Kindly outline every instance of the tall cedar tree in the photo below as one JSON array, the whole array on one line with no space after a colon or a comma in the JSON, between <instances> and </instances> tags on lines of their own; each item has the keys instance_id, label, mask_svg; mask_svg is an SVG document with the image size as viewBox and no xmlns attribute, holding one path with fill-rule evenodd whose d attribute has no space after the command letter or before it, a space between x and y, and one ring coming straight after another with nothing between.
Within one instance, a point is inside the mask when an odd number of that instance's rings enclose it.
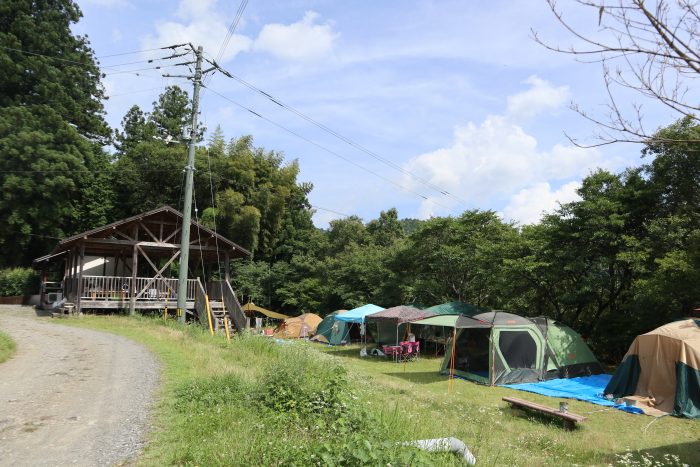
<instances>
[{"instance_id":1,"label":"tall cedar tree","mask_svg":"<svg viewBox=\"0 0 700 467\"><path fill-rule=\"evenodd\" d=\"M31 259L49 251L59 237L105 222L111 199L108 183L109 164L101 146L109 140L110 131L105 121L102 103L104 92L100 82L100 72L87 38L73 35L69 27L83 16L77 5L69 0L4 0L0 5L0 224L0 247L6 254L0 256L0 266L29 264Z\"/></svg>"}]
</instances>

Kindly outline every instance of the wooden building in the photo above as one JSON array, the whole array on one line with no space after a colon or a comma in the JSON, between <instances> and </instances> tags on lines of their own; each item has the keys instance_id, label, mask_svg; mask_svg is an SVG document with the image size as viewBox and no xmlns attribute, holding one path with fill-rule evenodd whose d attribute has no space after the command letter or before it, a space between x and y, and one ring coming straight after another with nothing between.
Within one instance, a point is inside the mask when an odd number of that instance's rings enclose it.
<instances>
[{"instance_id":1,"label":"wooden building","mask_svg":"<svg viewBox=\"0 0 700 467\"><path fill-rule=\"evenodd\" d=\"M42 271L42 305L47 304L47 270L58 270L64 272L60 287L63 297L80 311L91 309L129 309L132 314L136 310L162 310L167 308L176 313L178 282L177 274L170 274L172 264L179 258L183 217L181 213L167 205L150 211L72 236L60 241L51 253L34 260L34 266ZM206 293L210 300L212 312L223 323L223 313L228 314L230 322L239 330L245 325L245 317L230 283L229 265L231 260L249 257L250 252L222 236L192 220L190 232L189 276L187 287L187 312L206 320ZM204 281L202 277L220 276L220 281Z\"/></svg>"}]
</instances>

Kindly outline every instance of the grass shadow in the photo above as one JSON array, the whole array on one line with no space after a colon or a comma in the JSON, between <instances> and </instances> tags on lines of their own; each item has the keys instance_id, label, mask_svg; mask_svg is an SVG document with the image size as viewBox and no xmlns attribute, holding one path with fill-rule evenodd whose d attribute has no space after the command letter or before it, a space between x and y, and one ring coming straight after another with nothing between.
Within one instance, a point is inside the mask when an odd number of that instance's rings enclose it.
<instances>
[{"instance_id":1,"label":"grass shadow","mask_svg":"<svg viewBox=\"0 0 700 467\"><path fill-rule=\"evenodd\" d=\"M667 465L671 466L692 465L700 465L700 440L698 441L673 444L646 449L632 450L624 451L620 453L615 453L610 465Z\"/></svg>"},{"instance_id":2,"label":"grass shadow","mask_svg":"<svg viewBox=\"0 0 700 467\"><path fill-rule=\"evenodd\" d=\"M415 384L430 384L438 382L447 382L448 378L444 375L439 374L437 371L412 371L408 370L404 371L390 372L382 373L388 376L400 378Z\"/></svg>"}]
</instances>

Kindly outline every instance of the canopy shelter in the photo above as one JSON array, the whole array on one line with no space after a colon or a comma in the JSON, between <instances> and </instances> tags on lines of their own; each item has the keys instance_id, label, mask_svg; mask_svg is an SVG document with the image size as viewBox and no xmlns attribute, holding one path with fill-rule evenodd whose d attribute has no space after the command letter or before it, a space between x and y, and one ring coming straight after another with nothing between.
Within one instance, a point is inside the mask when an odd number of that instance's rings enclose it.
<instances>
[{"instance_id":1,"label":"canopy shelter","mask_svg":"<svg viewBox=\"0 0 700 467\"><path fill-rule=\"evenodd\" d=\"M686 319L667 324L647 333L636 337L620 365L605 389L604 393L625 398L648 414L655 415L671 414L691 418L700 418L700 319Z\"/></svg>"},{"instance_id":2,"label":"canopy shelter","mask_svg":"<svg viewBox=\"0 0 700 467\"><path fill-rule=\"evenodd\" d=\"M347 343L350 337L350 324L345 322L335 320L336 316L347 312L347 310L337 310L327 315L326 315L318 326L315 334L310 340L332 345L341 345Z\"/></svg>"},{"instance_id":3,"label":"canopy shelter","mask_svg":"<svg viewBox=\"0 0 700 467\"><path fill-rule=\"evenodd\" d=\"M566 326L546 318L529 318L501 311L478 314L472 317L461 315L455 320L455 329L451 343L452 351L445 354L441 372L489 385L531 382L557 378L569 378L602 373L603 369L589 348L577 333Z\"/></svg>"},{"instance_id":4,"label":"canopy shelter","mask_svg":"<svg viewBox=\"0 0 700 467\"><path fill-rule=\"evenodd\" d=\"M456 322L460 315L436 315L431 317L423 319L419 319L415 321L412 321L412 324L419 325L428 326L432 326L447 327L454 328Z\"/></svg>"},{"instance_id":5,"label":"canopy shelter","mask_svg":"<svg viewBox=\"0 0 700 467\"><path fill-rule=\"evenodd\" d=\"M454 302L449 302L432 306L425 310L437 315L441 315L445 314L450 315L457 315L462 314L467 316L471 316L489 311L488 309L479 307L474 305L459 301L452 301Z\"/></svg>"},{"instance_id":6,"label":"canopy shelter","mask_svg":"<svg viewBox=\"0 0 700 467\"><path fill-rule=\"evenodd\" d=\"M376 322L377 326L377 331L376 342L381 345L398 345L407 331L407 323L423 318L434 316L434 313L409 306L402 305L393 307L365 316L365 320L369 323Z\"/></svg>"},{"instance_id":7,"label":"canopy shelter","mask_svg":"<svg viewBox=\"0 0 700 467\"><path fill-rule=\"evenodd\" d=\"M262 315L268 318L276 320L284 320L290 318L289 316L266 309L257 305L252 302L249 302L242 306L243 312L247 315L251 317L258 315Z\"/></svg>"},{"instance_id":8,"label":"canopy shelter","mask_svg":"<svg viewBox=\"0 0 700 467\"><path fill-rule=\"evenodd\" d=\"M274 331L273 335L278 338L310 338L315 332L322 319L317 315L313 313L306 313L299 316L285 319Z\"/></svg>"},{"instance_id":9,"label":"canopy shelter","mask_svg":"<svg viewBox=\"0 0 700 467\"><path fill-rule=\"evenodd\" d=\"M346 312L341 315L336 316L336 320L350 323L359 324L364 324L366 316L377 312L385 309L373 304L367 304L353 309Z\"/></svg>"},{"instance_id":10,"label":"canopy shelter","mask_svg":"<svg viewBox=\"0 0 700 467\"><path fill-rule=\"evenodd\" d=\"M179 258L183 215L168 205L69 237L60 241L51 253L34 260L34 266L42 270L42 282L46 283L48 270L55 270L63 273L61 293L66 300L75 304L78 310L87 309L148 309L174 308L177 301L178 279L170 277L172 267ZM192 220L190 227L190 272L187 287L187 309L206 308L204 294L208 291L211 298L228 302L227 308L236 308L236 326L244 325L245 319L229 283L229 263L232 259L249 257L250 253L239 245ZM209 284L200 282L197 277L224 269L223 281ZM42 305L47 305L42 296Z\"/></svg>"},{"instance_id":11,"label":"canopy shelter","mask_svg":"<svg viewBox=\"0 0 700 467\"><path fill-rule=\"evenodd\" d=\"M472 316L476 314L487 312L488 310L474 305L459 301L454 301L435 305L425 310L440 315L451 316L450 320L451 324L424 324L416 329L418 330L417 336L427 342L436 343L436 354L440 348L444 348L452 336L452 329L454 326L454 320L461 314L467 316Z\"/></svg>"}]
</instances>

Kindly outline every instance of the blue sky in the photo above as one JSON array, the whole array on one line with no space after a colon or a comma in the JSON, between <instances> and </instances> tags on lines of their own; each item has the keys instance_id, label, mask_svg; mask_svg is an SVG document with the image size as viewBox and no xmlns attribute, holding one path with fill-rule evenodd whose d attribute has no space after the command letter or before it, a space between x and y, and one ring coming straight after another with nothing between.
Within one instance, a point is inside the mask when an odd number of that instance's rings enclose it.
<instances>
[{"instance_id":1,"label":"blue sky","mask_svg":"<svg viewBox=\"0 0 700 467\"><path fill-rule=\"evenodd\" d=\"M473 2L463 1L354 1L250 0L220 63L231 72L388 161L390 166L322 131L220 73L209 81L210 88L367 169L363 170L256 117L211 92L203 93L201 121L211 130L220 124L227 138L252 134L256 145L283 152L288 160L298 159L301 167L300 180L313 182L312 205L369 220L388 208L397 207L401 218L456 214L468 209L492 209L520 224L537 222L542 212L574 199L580 180L597 167L617 171L640 162L640 146L619 144L595 149L574 148L563 133L585 138L594 132L592 125L566 107L573 101L596 113L606 104L600 65L577 63L572 57L553 53L536 44L530 37L531 27L552 43L567 45L572 42L542 0ZM204 46L209 56L216 56L240 2L236 0L79 0L84 16L74 32L88 35L98 57L186 42ZM191 92L189 83L161 77L159 70L125 73L145 64L119 65L153 56L145 53L101 58L101 65L111 67L104 83L110 98L106 105L108 121L115 129L130 106L136 103L147 111L165 86L178 83ZM567 8L570 19L582 28L595 31L598 19L594 12ZM646 115L651 127L670 123L674 117L659 108L648 108ZM322 228L339 214L318 209L313 221Z\"/></svg>"}]
</instances>

